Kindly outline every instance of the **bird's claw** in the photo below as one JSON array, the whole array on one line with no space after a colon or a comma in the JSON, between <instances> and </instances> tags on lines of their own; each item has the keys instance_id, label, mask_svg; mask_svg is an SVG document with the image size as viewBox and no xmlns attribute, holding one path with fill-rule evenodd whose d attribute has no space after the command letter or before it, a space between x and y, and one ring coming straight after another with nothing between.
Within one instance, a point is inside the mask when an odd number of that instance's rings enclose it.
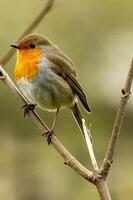
<instances>
[{"instance_id":1,"label":"bird's claw","mask_svg":"<svg viewBox=\"0 0 133 200\"><path fill-rule=\"evenodd\" d=\"M24 117L25 117L27 113L28 115L28 112L32 110L33 111L34 110L36 105L34 104L26 104L22 106L22 109L24 109Z\"/></svg>"},{"instance_id":2,"label":"bird's claw","mask_svg":"<svg viewBox=\"0 0 133 200\"><path fill-rule=\"evenodd\" d=\"M54 129L50 130L42 134L42 136L46 135L47 137L47 141L49 146L51 144L52 138L54 134L54 130L52 130Z\"/></svg>"}]
</instances>

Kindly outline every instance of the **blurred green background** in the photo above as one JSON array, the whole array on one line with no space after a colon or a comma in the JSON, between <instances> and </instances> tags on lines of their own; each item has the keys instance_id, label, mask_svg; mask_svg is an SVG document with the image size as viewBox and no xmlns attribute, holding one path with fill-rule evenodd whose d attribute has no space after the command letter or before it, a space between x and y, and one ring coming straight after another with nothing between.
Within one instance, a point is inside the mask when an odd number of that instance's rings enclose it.
<instances>
[{"instance_id":1,"label":"blurred green background","mask_svg":"<svg viewBox=\"0 0 133 200\"><path fill-rule=\"evenodd\" d=\"M74 61L79 73L79 78L87 94L93 113L90 117L82 108L83 114L88 124L92 123L91 132L93 136L95 153L100 166L105 153L120 97L120 92L125 80L133 53L133 1L115 0L110 1L102 0L67 0L57 1L57 5L55 9L47 15L34 32L40 33L46 35L68 54ZM72 170L63 164L63 161L53 148L48 146L46 142L40 135L39 131L29 119L24 119L20 105L15 98L4 85L0 82L0 199L5 200L51 200L55 199L62 200L72 200L89 199L98 200L99 198L95 187L84 180ZM113 200L119 200L132 199L133 195L133 160L132 156L133 152L133 130L133 100L131 96L118 144L108 179L108 184ZM1 10L0 15L1 28L0 33L0 56L4 55L9 48L9 44L16 41L17 39L47 1L39 0L38 1L28 0L19 1L15 0L10 1L6 0L0 0L0 6ZM60 113L56 128L56 133L64 145L88 168L92 169L85 143L71 114L67 108ZM39 110L38 112L49 126L52 124L53 114ZM14 80L14 68L16 57L14 56L5 68Z\"/></svg>"}]
</instances>

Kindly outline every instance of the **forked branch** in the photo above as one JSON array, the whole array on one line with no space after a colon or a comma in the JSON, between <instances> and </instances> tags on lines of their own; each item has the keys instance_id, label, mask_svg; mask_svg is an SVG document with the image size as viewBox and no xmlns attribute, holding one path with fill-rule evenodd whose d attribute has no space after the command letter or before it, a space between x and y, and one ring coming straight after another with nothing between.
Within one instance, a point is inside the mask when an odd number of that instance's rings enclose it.
<instances>
[{"instance_id":1,"label":"forked branch","mask_svg":"<svg viewBox=\"0 0 133 200\"><path fill-rule=\"evenodd\" d=\"M94 183L98 189L99 194L101 198L101 200L111 200L109 192L105 181L98 177L98 179L94 180L95 176L95 170L94 172L90 171L86 168L79 162L77 160L59 141L56 136L53 136L52 139L51 144L54 147L64 160L64 163L69 166L77 172L77 173L90 182ZM16 96L21 103L23 105L25 105L27 103L25 99L18 89L12 81L9 76L2 67L1 65L0 67L0 79L7 87L10 90L14 96ZM33 121L37 126L41 132L41 134L46 132L49 131L48 127L47 127L37 114L33 111L29 111L28 115ZM46 133L45 136L47 137ZM104 194L103 192L104 190Z\"/></svg>"},{"instance_id":2,"label":"forked branch","mask_svg":"<svg viewBox=\"0 0 133 200\"><path fill-rule=\"evenodd\" d=\"M68 165L72 168L80 175L87 180L95 184L99 193L101 200L111 200L111 199L107 185L105 179L107 177L112 160L117 139L119 134L123 119L128 100L130 96L131 91L130 93L133 77L133 62L132 60L131 64L126 81L124 88L122 90L122 94L120 104L117 113L113 129L109 144L105 158L100 169L98 168L96 160L94 154L93 149L91 146L91 142L88 143L88 147L94 169L94 172L90 171L78 162L70 153L59 141L55 136L52 139L52 144L56 150L57 150L64 160L64 163ZM22 104L26 104L27 103L25 99L12 81L8 75L0 65L0 79L21 102ZM30 111L28 115L31 118L41 131L41 133L47 132L49 129L34 111ZM88 140L87 138L87 134L86 135L86 141ZM87 132L87 130L83 130L85 131Z\"/></svg>"},{"instance_id":3,"label":"forked branch","mask_svg":"<svg viewBox=\"0 0 133 200\"><path fill-rule=\"evenodd\" d=\"M117 113L112 132L111 136L105 157L100 169L98 167L96 159L93 151L93 147L91 143L90 139L87 134L87 130L84 129L85 134L86 133L85 137L90 156L94 172L90 171L86 168L79 162L72 155L60 142L55 135L52 138L52 144L53 146L62 157L64 159L64 163L71 167L72 168L80 175L87 180L91 182L96 185L98 191L101 198L101 200L111 200L111 199L107 185L105 180L108 174L112 161L115 148L118 137L123 120L128 100L130 96L130 92L133 79L133 60L132 60L128 75L126 81L124 88L123 87L122 92L120 104L118 108ZM27 103L24 97L23 96L12 81L8 75L0 65L0 79L7 87L20 101L22 105ZM44 17L50 10L53 6L55 0L48 0L47 4L45 6L42 10L34 20L24 32L19 39L23 37L25 35L32 32L34 29ZM28 116L30 117L40 130L41 134L46 132L49 131L48 127L47 127L37 114L33 111L29 111ZM7 53L0 61L1 64L5 64L11 58L14 53L14 49L10 49Z\"/></svg>"}]
</instances>

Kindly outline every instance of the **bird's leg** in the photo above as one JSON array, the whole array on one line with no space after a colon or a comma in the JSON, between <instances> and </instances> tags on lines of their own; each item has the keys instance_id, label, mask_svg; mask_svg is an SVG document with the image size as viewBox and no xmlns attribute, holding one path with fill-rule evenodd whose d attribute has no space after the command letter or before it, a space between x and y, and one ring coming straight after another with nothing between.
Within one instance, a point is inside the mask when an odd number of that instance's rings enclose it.
<instances>
[{"instance_id":1,"label":"bird's leg","mask_svg":"<svg viewBox=\"0 0 133 200\"><path fill-rule=\"evenodd\" d=\"M27 113L28 115L28 113L31 109L33 111L35 108L36 104L26 104L21 107L24 109L24 117L25 117Z\"/></svg>"},{"instance_id":2,"label":"bird's leg","mask_svg":"<svg viewBox=\"0 0 133 200\"><path fill-rule=\"evenodd\" d=\"M42 136L47 135L47 139L48 145L50 145L52 138L52 137L54 133L54 129L56 124L57 118L59 111L59 109L57 109L53 123L52 128L48 131L42 134Z\"/></svg>"},{"instance_id":3,"label":"bird's leg","mask_svg":"<svg viewBox=\"0 0 133 200\"><path fill-rule=\"evenodd\" d=\"M51 130L54 131L54 130L56 123L59 112L59 110L58 108L55 114L55 115L52 126Z\"/></svg>"}]
</instances>

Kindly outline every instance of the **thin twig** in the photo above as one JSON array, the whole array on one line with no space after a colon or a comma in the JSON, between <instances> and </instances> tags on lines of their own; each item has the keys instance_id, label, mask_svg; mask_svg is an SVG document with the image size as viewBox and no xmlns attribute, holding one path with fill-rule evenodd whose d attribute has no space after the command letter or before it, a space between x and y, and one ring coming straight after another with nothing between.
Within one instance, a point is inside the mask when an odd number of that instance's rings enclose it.
<instances>
[{"instance_id":1,"label":"thin twig","mask_svg":"<svg viewBox=\"0 0 133 200\"><path fill-rule=\"evenodd\" d=\"M131 89L133 78L133 61L132 59L131 64L126 81L123 89L122 90L121 100L119 105L118 108L115 121L114 124L111 136L107 150L104 161L103 162L101 168L101 174L105 179L108 174L108 170L109 172L110 165L113 161L113 156L116 144L123 120L127 104L129 98L131 93Z\"/></svg>"},{"instance_id":2,"label":"thin twig","mask_svg":"<svg viewBox=\"0 0 133 200\"><path fill-rule=\"evenodd\" d=\"M98 166L94 153L92 142L90 136L89 132L88 134L89 130L89 128L88 130L85 124L85 120L83 118L82 120L84 133L86 142L90 157L92 164L93 167L95 171L98 171L99 170Z\"/></svg>"},{"instance_id":3,"label":"thin twig","mask_svg":"<svg viewBox=\"0 0 133 200\"><path fill-rule=\"evenodd\" d=\"M26 29L23 33L18 40L18 41L23 37L28 34L32 32L41 21L47 14L50 11L54 4L55 0L48 0L48 2L47 3L39 13L32 22ZM15 53L15 49L11 48L0 60L0 64L3 65L5 65L11 58L14 54Z\"/></svg>"},{"instance_id":4,"label":"thin twig","mask_svg":"<svg viewBox=\"0 0 133 200\"><path fill-rule=\"evenodd\" d=\"M83 119L82 118L84 133L86 142L90 157L91 161L93 166L94 172L92 176L92 180L93 182L96 186L102 200L104 199L107 200L111 200L111 198L107 185L106 181L104 180L100 173L99 169L94 153L92 142L90 137L90 133L89 128L88 130L85 124L85 120Z\"/></svg>"}]
</instances>

